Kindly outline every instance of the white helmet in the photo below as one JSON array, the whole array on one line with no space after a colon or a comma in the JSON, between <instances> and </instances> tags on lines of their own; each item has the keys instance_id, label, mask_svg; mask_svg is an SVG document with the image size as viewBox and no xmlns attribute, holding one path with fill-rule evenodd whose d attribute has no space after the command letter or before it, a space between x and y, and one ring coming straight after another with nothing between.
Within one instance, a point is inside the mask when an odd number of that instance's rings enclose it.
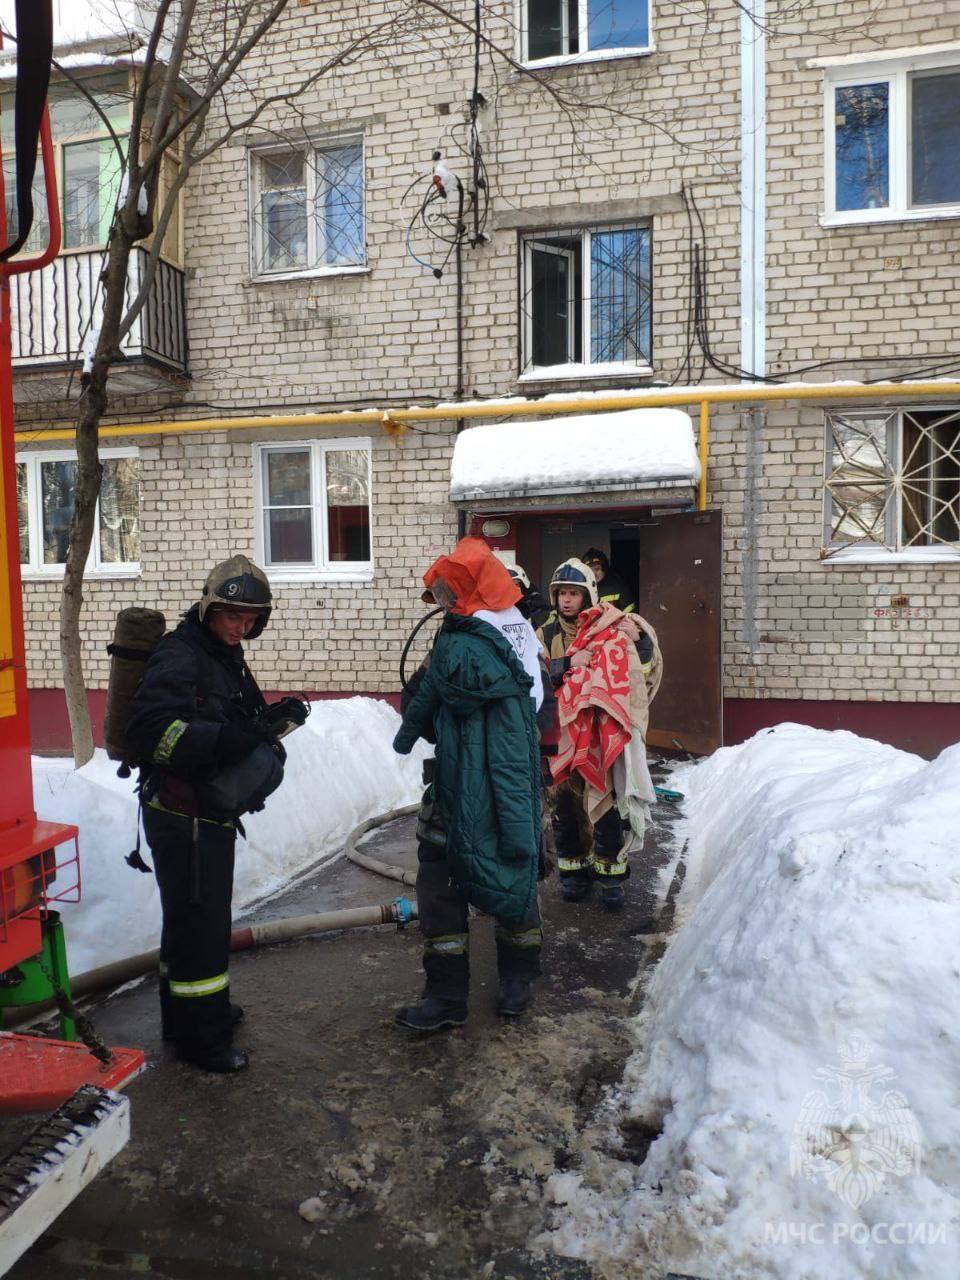
<instances>
[{"instance_id":1,"label":"white helmet","mask_svg":"<svg viewBox=\"0 0 960 1280\"><path fill-rule=\"evenodd\" d=\"M528 576L524 569L520 565L515 564L506 566L508 573L523 593L530 590L530 581Z\"/></svg>"},{"instance_id":2,"label":"white helmet","mask_svg":"<svg viewBox=\"0 0 960 1280\"><path fill-rule=\"evenodd\" d=\"M553 608L557 608L557 593L561 587L571 587L578 588L585 592L590 606L597 606L599 599L596 579L592 569L576 557L564 561L553 573L549 587L549 595Z\"/></svg>"}]
</instances>

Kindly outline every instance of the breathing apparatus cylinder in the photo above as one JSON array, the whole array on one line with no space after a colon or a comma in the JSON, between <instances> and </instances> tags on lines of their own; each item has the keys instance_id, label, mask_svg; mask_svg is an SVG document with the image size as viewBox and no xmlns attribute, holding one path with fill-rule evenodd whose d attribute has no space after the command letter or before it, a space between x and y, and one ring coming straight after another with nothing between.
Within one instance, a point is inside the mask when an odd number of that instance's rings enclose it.
<instances>
[{"instance_id":1,"label":"breathing apparatus cylinder","mask_svg":"<svg viewBox=\"0 0 960 1280\"><path fill-rule=\"evenodd\" d=\"M121 609L117 616L113 640L106 648L111 660L104 723L104 736L108 757L114 761L128 763L126 740L130 703L143 675L146 663L166 629L166 619L160 611L134 606Z\"/></svg>"}]
</instances>

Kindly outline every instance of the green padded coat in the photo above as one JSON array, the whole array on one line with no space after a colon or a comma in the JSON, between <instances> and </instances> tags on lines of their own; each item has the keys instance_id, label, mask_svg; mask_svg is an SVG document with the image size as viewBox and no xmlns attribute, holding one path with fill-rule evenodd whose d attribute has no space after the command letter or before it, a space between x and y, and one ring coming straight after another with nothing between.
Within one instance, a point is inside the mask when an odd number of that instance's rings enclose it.
<instances>
[{"instance_id":1,"label":"green padded coat","mask_svg":"<svg viewBox=\"0 0 960 1280\"><path fill-rule=\"evenodd\" d=\"M433 792L447 835L447 856L453 880L470 903L482 911L504 919L522 920L530 913L536 892L540 833L540 761L532 683L509 643L496 629L474 618L447 614L433 649L429 667L393 743L395 751L407 755L420 737L436 743Z\"/></svg>"}]
</instances>

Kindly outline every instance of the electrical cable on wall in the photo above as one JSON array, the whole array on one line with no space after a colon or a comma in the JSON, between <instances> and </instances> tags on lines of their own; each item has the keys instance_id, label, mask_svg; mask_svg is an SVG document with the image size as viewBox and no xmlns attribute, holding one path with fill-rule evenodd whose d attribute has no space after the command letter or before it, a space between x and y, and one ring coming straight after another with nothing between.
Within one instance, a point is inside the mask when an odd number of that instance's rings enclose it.
<instances>
[{"instance_id":1,"label":"electrical cable on wall","mask_svg":"<svg viewBox=\"0 0 960 1280\"><path fill-rule=\"evenodd\" d=\"M432 154L432 171L429 177L417 177L406 190L404 202L416 189L419 203L407 226L406 243L409 256L440 280L452 256L459 253L468 230L465 219L469 217L472 229L468 240L472 248L487 242L486 227L489 203L489 177L486 167L481 139L480 112L486 101L479 88L482 20L481 0L475 0L473 85L466 118L459 127L466 133L462 140L451 131L451 144L470 168L466 183L456 171L457 161L453 160L453 169L439 146Z\"/></svg>"},{"instance_id":2,"label":"electrical cable on wall","mask_svg":"<svg viewBox=\"0 0 960 1280\"><path fill-rule=\"evenodd\" d=\"M690 283L686 324L685 352L677 372L669 385L676 385L683 375L689 384L702 381L707 365L723 376L746 382L776 384L797 379L804 374L828 369L841 365L885 364L914 359L911 355L893 354L878 356L839 357L782 369L776 375L759 375L742 369L739 365L719 358L712 349L708 281L709 267L708 242L705 224L693 191L684 184L680 189L688 224L688 249L690 257ZM960 353L945 353L898 375L864 379L864 384L903 381L919 377L944 376L960 371ZM700 369L697 378L693 378L693 351L695 345L700 352ZM694 218L699 229L699 240L696 233Z\"/></svg>"}]
</instances>

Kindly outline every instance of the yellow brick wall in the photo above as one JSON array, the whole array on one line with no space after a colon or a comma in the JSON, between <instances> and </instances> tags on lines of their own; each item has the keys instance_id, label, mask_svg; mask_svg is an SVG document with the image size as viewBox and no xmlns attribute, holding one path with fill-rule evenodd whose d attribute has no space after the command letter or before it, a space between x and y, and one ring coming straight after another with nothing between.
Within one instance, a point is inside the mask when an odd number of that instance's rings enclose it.
<instances>
[{"instance_id":1,"label":"yellow brick wall","mask_svg":"<svg viewBox=\"0 0 960 1280\"><path fill-rule=\"evenodd\" d=\"M470 92L472 59L467 33L441 38L430 32L427 43L411 35L401 52L362 55L302 96L298 129L363 128L366 150L367 273L259 283L250 279L245 146L275 132L297 136L290 115L270 114L202 165L188 187L185 232L192 385L172 418L422 402L452 396L456 383L455 286L452 267L439 282L407 255L403 235L414 205L402 195L440 143L455 167L450 138ZM659 5L654 10L655 54L544 71L542 87L498 60L484 59L482 128L491 179L490 242L464 252L465 384L468 397L566 391L571 384L518 383L518 231L530 227L582 225L650 213L653 227L654 377L661 382L685 379L690 259L682 183L694 192L707 231L712 346L723 361L739 360L739 19L735 7ZM724 509L725 693L737 697L960 699L956 668L960 566L843 567L821 563L823 410L774 407L751 430L746 416L730 409L713 413L711 500ZM772 22L768 55L768 353L772 371L829 359L935 355L958 349L956 221L823 228L822 72L806 65L825 54L960 41L960 13L953 4L913 3L886 12L861 3L813 1ZM395 444L374 431L374 582L280 585L275 622L255 647L254 667L265 686L394 691L401 640L421 612L417 585L424 566L456 537L456 514L446 499L453 424L432 424ZM116 609L127 603L157 604L172 617L194 598L212 561L253 545L253 445L264 433L218 433L143 440L142 580L89 582L84 626L90 685L106 683L105 645ZM359 23L379 23L391 5L332 3L290 7L279 36L246 69L256 95L288 83ZM27 636L32 684L59 685L55 583L27 583ZM898 624L872 613L892 594L903 594L932 617ZM838 367L824 377L887 376L904 365L881 360ZM513 51L507 3L490 6L490 40ZM138 417L137 403L113 406L120 421ZM51 419L22 407L21 427ZM469 20L474 6L462 0L454 6Z\"/></svg>"}]
</instances>

